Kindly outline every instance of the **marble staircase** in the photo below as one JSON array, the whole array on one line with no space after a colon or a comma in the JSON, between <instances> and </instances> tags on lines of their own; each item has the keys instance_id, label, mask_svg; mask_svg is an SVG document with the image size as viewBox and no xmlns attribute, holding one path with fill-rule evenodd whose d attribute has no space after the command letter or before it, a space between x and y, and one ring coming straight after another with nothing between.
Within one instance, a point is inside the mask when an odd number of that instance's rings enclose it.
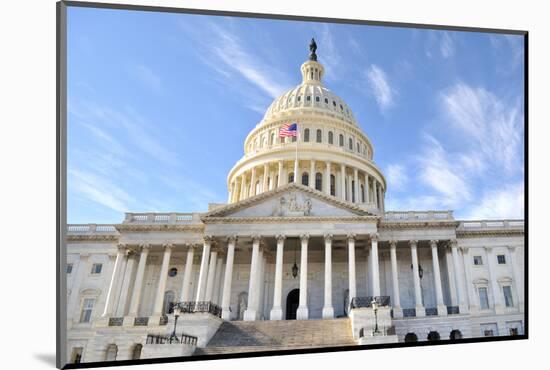
<instances>
[{"instance_id":1,"label":"marble staircase","mask_svg":"<svg viewBox=\"0 0 550 370\"><path fill-rule=\"evenodd\" d=\"M357 344L353 339L350 321L347 317L338 319L298 320L264 321L240 321L224 322L205 348L196 348L194 355L204 355L279 350L325 347L348 346Z\"/></svg>"}]
</instances>

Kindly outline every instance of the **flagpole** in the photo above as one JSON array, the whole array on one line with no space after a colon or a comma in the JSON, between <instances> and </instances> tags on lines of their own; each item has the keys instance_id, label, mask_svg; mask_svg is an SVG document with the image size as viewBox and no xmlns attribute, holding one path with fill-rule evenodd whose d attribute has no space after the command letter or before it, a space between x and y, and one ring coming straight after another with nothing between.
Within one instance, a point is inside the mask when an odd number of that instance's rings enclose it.
<instances>
[{"instance_id":1,"label":"flagpole","mask_svg":"<svg viewBox=\"0 0 550 370\"><path fill-rule=\"evenodd\" d=\"M299 134L299 130L297 126L296 133L297 133L296 138L296 153L294 171L294 182L297 183L298 183L298 150Z\"/></svg>"}]
</instances>

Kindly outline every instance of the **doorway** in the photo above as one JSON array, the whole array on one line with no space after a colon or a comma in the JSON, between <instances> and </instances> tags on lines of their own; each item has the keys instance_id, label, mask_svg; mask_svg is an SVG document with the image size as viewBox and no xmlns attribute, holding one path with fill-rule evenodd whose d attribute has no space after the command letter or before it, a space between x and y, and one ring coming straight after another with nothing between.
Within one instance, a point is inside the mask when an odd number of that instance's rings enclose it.
<instances>
[{"instance_id":1,"label":"doorway","mask_svg":"<svg viewBox=\"0 0 550 370\"><path fill-rule=\"evenodd\" d=\"M293 289L288 293L286 303L286 320L296 320L296 315L299 304L299 289Z\"/></svg>"}]
</instances>

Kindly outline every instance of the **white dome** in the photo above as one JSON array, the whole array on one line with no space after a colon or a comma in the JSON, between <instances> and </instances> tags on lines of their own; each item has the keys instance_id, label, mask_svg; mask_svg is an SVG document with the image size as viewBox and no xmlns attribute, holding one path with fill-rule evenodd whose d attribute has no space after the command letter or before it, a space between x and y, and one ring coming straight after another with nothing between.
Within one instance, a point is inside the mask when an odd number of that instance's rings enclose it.
<instances>
[{"instance_id":1,"label":"white dome","mask_svg":"<svg viewBox=\"0 0 550 370\"><path fill-rule=\"evenodd\" d=\"M347 104L338 96L330 90L320 84L314 84L305 82L290 90L274 100L267 110L262 121L268 121L273 119L282 113L289 113L294 110L299 110L303 111L309 109L319 112L324 112L357 126L355 119L351 110Z\"/></svg>"}]
</instances>

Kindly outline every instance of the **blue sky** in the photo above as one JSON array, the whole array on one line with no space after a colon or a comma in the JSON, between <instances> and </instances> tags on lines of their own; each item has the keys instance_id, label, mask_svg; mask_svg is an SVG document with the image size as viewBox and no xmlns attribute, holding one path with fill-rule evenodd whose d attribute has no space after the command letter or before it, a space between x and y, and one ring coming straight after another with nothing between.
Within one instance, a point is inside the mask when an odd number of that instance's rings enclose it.
<instances>
[{"instance_id":1,"label":"blue sky","mask_svg":"<svg viewBox=\"0 0 550 370\"><path fill-rule=\"evenodd\" d=\"M325 85L345 100L375 147L374 159L387 178L386 210L454 209L456 219L522 218L524 200L523 37L464 32L221 17L102 9L68 8L68 223L121 223L125 211L189 212L206 210L208 203L227 201L226 175L242 154L245 136L260 120L274 98L301 82L299 67L307 58L309 39L316 37L319 60L326 67Z\"/></svg>"}]
</instances>

